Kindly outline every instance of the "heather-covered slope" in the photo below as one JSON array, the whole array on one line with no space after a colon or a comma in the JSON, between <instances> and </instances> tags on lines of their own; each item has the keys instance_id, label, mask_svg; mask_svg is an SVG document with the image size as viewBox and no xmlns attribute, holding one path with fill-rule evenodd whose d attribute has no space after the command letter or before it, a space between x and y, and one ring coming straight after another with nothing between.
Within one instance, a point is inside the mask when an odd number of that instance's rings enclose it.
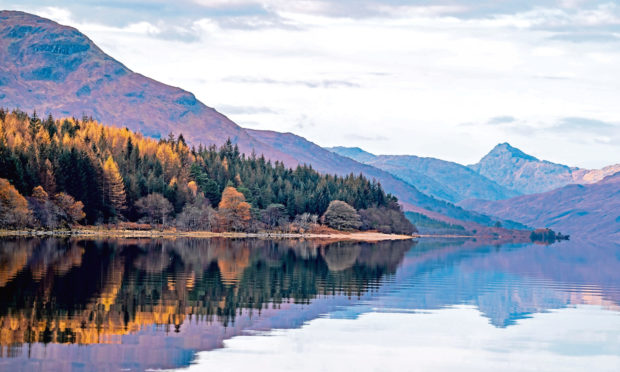
<instances>
[{"instance_id":1,"label":"heather-covered slope","mask_svg":"<svg viewBox=\"0 0 620 372\"><path fill-rule=\"evenodd\" d=\"M296 165L292 158L252 138L240 127L221 114L197 100L194 95L184 90L166 85L133 72L98 48L94 43L76 29L60 25L52 21L22 12L2 11L0 15L0 107L17 108L30 113L35 110L42 116L50 113L57 117L74 116L80 118L84 115L91 116L99 121L139 131L150 137L165 137L171 132L177 134L182 133L190 143L216 144L221 145L230 137L245 152L249 153L253 150L270 158L282 160L288 165Z\"/></svg>"},{"instance_id":2,"label":"heather-covered slope","mask_svg":"<svg viewBox=\"0 0 620 372\"><path fill-rule=\"evenodd\" d=\"M465 166L455 163L438 159L421 157L409 155L374 155L357 148L335 147L329 150L388 172L414 186L424 193L445 200L455 203L468 199L498 200L513 197L520 194L499 185Z\"/></svg>"},{"instance_id":3,"label":"heather-covered slope","mask_svg":"<svg viewBox=\"0 0 620 372\"><path fill-rule=\"evenodd\" d=\"M607 167L600 170L590 170L575 168L538 159L521 151L507 143L502 143L497 146L477 163L468 167L478 173L509 189L514 190L522 194L530 194L543 192L555 189L572 183L585 184L599 181L605 177L620 171L620 164Z\"/></svg>"},{"instance_id":4,"label":"heather-covered slope","mask_svg":"<svg viewBox=\"0 0 620 372\"><path fill-rule=\"evenodd\" d=\"M515 220L533 226L546 226L561 232L584 237L589 236L596 238L605 235L620 239L620 172L594 184L582 185L573 184L545 193L522 196L506 200L493 202L489 201L471 200L460 203L463 207L503 218Z\"/></svg>"},{"instance_id":5,"label":"heather-covered slope","mask_svg":"<svg viewBox=\"0 0 620 372\"><path fill-rule=\"evenodd\" d=\"M358 162L352 159L327 150L299 136L289 133L281 133L270 131L248 130L248 133L262 142L290 155L298 162L308 164L320 172L344 175L352 173L357 174L361 173L369 178L373 178L380 182L385 190L397 196L404 205L405 209L422 213L432 212L433 218L438 218L437 213L451 218L450 223L459 220L473 222L478 224L490 226L495 224L497 220L481 214L470 212L452 204L429 196L421 192L415 187L387 172L372 166ZM524 226L505 221L503 223L505 227L523 228Z\"/></svg>"}]
</instances>

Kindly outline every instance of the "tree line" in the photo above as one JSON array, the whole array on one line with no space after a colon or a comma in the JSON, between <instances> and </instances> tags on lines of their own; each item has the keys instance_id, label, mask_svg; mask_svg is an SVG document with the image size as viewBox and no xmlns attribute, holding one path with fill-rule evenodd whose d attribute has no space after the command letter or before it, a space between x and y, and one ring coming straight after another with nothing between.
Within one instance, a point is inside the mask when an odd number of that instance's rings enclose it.
<instances>
[{"instance_id":1,"label":"tree line","mask_svg":"<svg viewBox=\"0 0 620 372\"><path fill-rule=\"evenodd\" d=\"M67 227L79 222L91 225L134 222L172 226L186 229L219 231L298 230L307 231L322 224L339 229L374 229L390 233L411 233L415 229L404 216L395 196L385 193L380 184L361 175L338 176L321 174L306 165L289 168L279 161L272 162L254 154L246 156L229 140L220 147L188 147L182 135L156 140L125 129L102 125L88 117L56 120L50 115L45 119L17 110L0 110L0 178L6 181L0 181L0 228L40 227L47 228ZM345 213L337 218L330 218L330 213ZM345 203L350 209L344 208L334 201Z\"/></svg>"}]
</instances>

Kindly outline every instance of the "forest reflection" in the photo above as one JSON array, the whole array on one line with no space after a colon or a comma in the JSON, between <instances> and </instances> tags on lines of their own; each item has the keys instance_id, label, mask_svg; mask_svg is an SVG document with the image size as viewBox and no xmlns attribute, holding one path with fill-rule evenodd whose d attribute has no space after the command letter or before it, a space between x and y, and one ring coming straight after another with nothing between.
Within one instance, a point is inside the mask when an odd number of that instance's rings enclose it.
<instances>
[{"instance_id":1,"label":"forest reflection","mask_svg":"<svg viewBox=\"0 0 620 372\"><path fill-rule=\"evenodd\" d=\"M401 241L377 243L329 242L300 240L212 239L187 239L165 240L139 239L93 240L24 238L3 240L0 251L0 344L6 357L16 353L24 344L43 343L93 344L121 342L121 336L136 332L146 326L157 326L168 332L177 332L184 322L217 322L226 327L234 323L237 316L246 313L259 313L265 309L277 309L284 304L305 304L317 297L342 295L350 297L357 297L377 289L385 278L393 275L405 254L415 243L411 241Z\"/></svg>"}]
</instances>

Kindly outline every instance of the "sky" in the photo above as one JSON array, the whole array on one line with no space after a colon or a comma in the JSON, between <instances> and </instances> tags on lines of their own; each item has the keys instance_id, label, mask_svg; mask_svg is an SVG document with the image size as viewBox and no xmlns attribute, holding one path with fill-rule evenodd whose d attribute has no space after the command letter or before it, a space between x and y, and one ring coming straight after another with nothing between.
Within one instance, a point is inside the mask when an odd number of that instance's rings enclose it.
<instances>
[{"instance_id":1,"label":"sky","mask_svg":"<svg viewBox=\"0 0 620 372\"><path fill-rule=\"evenodd\" d=\"M620 162L620 1L602 0L500 0L175 0L48 1L42 0L0 0L0 8L26 11L78 28L109 54L134 71L194 93L202 102L218 110L243 127L292 132L323 146L357 146L377 154L409 154L434 157L466 164L475 163L498 143L507 142L536 157L573 166L596 168Z\"/></svg>"}]
</instances>

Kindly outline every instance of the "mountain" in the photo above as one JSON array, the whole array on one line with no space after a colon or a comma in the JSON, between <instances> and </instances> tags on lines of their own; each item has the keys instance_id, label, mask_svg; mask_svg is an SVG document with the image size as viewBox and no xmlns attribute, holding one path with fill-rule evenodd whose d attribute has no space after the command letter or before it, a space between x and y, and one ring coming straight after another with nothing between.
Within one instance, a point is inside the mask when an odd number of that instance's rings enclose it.
<instances>
[{"instance_id":1,"label":"mountain","mask_svg":"<svg viewBox=\"0 0 620 372\"><path fill-rule=\"evenodd\" d=\"M438 159L406 155L375 155L358 148L334 147L328 150L386 171L414 186L424 193L454 203L469 199L476 199L495 200L506 199L520 194L501 186L467 167L459 164Z\"/></svg>"},{"instance_id":2,"label":"mountain","mask_svg":"<svg viewBox=\"0 0 620 372\"><path fill-rule=\"evenodd\" d=\"M299 163L310 164L316 170L323 173L346 175L351 173L358 174L362 173L367 177L378 181L386 191L396 195L403 204L405 210L417 212L451 224L461 224L465 221L486 226L496 225L497 220L481 214L473 213L448 202L434 198L423 193L415 187L390 173L367 164L363 164L352 159L327 150L299 136L289 133L281 133L272 131L256 130L247 129L248 133L260 141L274 147L279 151L289 154ZM503 221L504 226L514 228L524 228L523 225L513 223L509 221Z\"/></svg>"},{"instance_id":3,"label":"mountain","mask_svg":"<svg viewBox=\"0 0 620 372\"><path fill-rule=\"evenodd\" d=\"M353 147L335 146L337 147L325 148L328 150L334 152L338 154L355 160L361 163L366 163L371 162L378 157L377 156L362 149L358 147Z\"/></svg>"},{"instance_id":4,"label":"mountain","mask_svg":"<svg viewBox=\"0 0 620 372\"><path fill-rule=\"evenodd\" d=\"M24 12L0 11L0 107L17 108L29 112L38 111L40 115L52 114L57 117L76 116L91 116L98 121L140 132L153 138L164 137L169 133L182 134L190 144L222 144L229 137L246 155L254 151L272 160L279 160L289 167L306 162L321 172L341 174L362 173L381 182L385 189L398 197L410 211L433 214L433 218L448 218L450 223L460 220L488 226L496 224L496 219L464 210L452 204L427 196L412 186L388 173L332 153L300 137L290 134L262 131L253 131L241 128L223 115L199 101L189 92L163 84L132 71L106 54L78 30Z\"/></svg>"},{"instance_id":5,"label":"mountain","mask_svg":"<svg viewBox=\"0 0 620 372\"><path fill-rule=\"evenodd\" d=\"M483 213L491 214L501 218L510 219L524 223L531 226L546 226L558 231L573 235L598 237L604 235L620 238L620 172L595 183L583 185L573 184L544 193L523 196L501 201L468 200L459 205Z\"/></svg>"},{"instance_id":6,"label":"mountain","mask_svg":"<svg viewBox=\"0 0 620 372\"><path fill-rule=\"evenodd\" d=\"M197 100L192 93L166 85L132 71L106 54L84 35L77 30L27 13L11 11L0 11L0 107L17 108L30 113L37 110L40 115L52 114L57 117L75 116L80 118L84 115L91 116L98 121L139 131L148 136L156 138L164 137L171 133L183 133L185 139L194 144L222 144L230 137L244 152L249 153L253 150L269 158L278 159L291 166L298 164L291 157L253 138L243 129L221 114Z\"/></svg>"},{"instance_id":7,"label":"mountain","mask_svg":"<svg viewBox=\"0 0 620 372\"><path fill-rule=\"evenodd\" d=\"M620 164L607 167L600 170L591 170L575 168L538 159L521 151L507 143L503 143L498 145L493 149L476 164L468 166L474 171L507 188L522 194L528 194L539 193L555 189L572 183L585 184L596 182L607 176L620 171Z\"/></svg>"}]
</instances>

